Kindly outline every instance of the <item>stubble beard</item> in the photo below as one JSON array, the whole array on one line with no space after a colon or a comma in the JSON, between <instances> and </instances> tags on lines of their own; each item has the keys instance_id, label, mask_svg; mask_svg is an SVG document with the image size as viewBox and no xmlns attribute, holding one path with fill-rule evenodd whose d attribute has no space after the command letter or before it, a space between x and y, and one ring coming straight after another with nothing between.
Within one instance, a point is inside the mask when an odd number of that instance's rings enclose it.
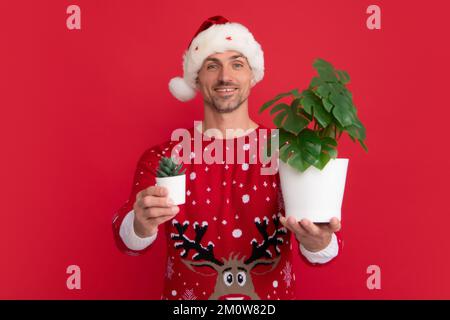
<instances>
[{"instance_id":1,"label":"stubble beard","mask_svg":"<svg viewBox=\"0 0 450 320\"><path fill-rule=\"evenodd\" d=\"M210 101L205 100L205 102L208 106L214 110L219 113L230 113L236 110L246 101L248 97L244 99L240 95L235 103L231 102L227 103L225 99L218 99L212 98L212 100Z\"/></svg>"}]
</instances>

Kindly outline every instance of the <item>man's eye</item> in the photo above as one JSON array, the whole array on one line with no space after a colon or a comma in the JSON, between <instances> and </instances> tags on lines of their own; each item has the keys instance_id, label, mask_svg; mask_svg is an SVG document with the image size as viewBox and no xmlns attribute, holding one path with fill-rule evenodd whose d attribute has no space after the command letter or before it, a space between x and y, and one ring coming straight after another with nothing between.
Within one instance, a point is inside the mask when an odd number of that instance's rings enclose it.
<instances>
[{"instance_id":1,"label":"man's eye","mask_svg":"<svg viewBox=\"0 0 450 320\"><path fill-rule=\"evenodd\" d=\"M216 65L209 65L208 64L207 69L211 69L216 67Z\"/></svg>"},{"instance_id":2,"label":"man's eye","mask_svg":"<svg viewBox=\"0 0 450 320\"><path fill-rule=\"evenodd\" d=\"M241 64L236 63L236 64L233 65L236 67L243 67L243 65Z\"/></svg>"}]
</instances>

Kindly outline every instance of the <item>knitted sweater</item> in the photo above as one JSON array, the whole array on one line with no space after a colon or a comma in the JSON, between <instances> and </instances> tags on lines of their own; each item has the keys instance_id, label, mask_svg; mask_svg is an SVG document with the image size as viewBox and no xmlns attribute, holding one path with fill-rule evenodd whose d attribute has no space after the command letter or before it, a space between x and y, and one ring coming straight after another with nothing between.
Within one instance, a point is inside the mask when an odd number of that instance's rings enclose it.
<instances>
[{"instance_id":1,"label":"knitted sweater","mask_svg":"<svg viewBox=\"0 0 450 320\"><path fill-rule=\"evenodd\" d=\"M284 209L278 173L270 175L261 175L261 168L270 166L259 161L259 143L251 144L251 139L257 142L268 129L260 125L257 129L249 134L233 139L216 139L223 147L224 153L233 148L233 164L229 162L230 157L223 155L224 163L195 163L195 158L202 155L195 154L194 138L191 139L190 163L185 161L182 167L186 169L186 203L180 206L180 211L175 217L159 227L164 227L167 241L167 258L164 290L161 299L226 299L230 300L251 299L295 299L295 274L292 267L293 255L298 249L296 240L278 219L284 215ZM117 212L113 220L113 231L118 248L131 255L142 254L152 248L152 243L158 237L139 238L134 232L133 226L134 214L132 209L138 192L155 184L155 171L162 156L170 156L172 150L178 142L168 141L145 151L139 161L135 172L132 191L128 200ZM326 263L337 255L340 242L333 233L332 241L324 250L314 253L308 251L300 244L300 251L311 263ZM244 162L240 161L237 156L238 147L246 153ZM190 128L189 132L192 138L196 134L205 137L197 128ZM207 152L210 141L201 141L201 152Z\"/></svg>"}]
</instances>

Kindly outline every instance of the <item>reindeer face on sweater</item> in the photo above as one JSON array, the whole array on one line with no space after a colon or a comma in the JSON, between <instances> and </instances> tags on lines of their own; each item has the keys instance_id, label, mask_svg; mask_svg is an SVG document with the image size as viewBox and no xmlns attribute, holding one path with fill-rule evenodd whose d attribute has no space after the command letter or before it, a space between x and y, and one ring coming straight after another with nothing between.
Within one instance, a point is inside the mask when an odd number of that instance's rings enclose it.
<instances>
[{"instance_id":1,"label":"reindeer face on sweater","mask_svg":"<svg viewBox=\"0 0 450 320\"><path fill-rule=\"evenodd\" d=\"M177 230L179 234L171 233L171 239L176 240L175 245L175 249L182 249L180 254L182 258L187 258L190 250L197 252L189 259L182 259L183 263L191 270L204 276L216 276L216 285L213 293L208 299L221 300L237 300L260 299L256 292L253 284L252 275L259 276L272 271L278 264L280 257L280 250L278 246L284 242L282 235L288 234L284 227L280 227L279 216L273 215L272 219L275 226L275 230L270 236L267 232L267 228L269 219L265 216L262 222L259 218L255 218L255 225L263 238L261 242L254 238L250 243L252 250L251 255L247 258L237 253L231 252L227 258L222 258L220 262L214 255L214 243L210 240L205 248L201 243L201 241L207 230L208 224L204 221L201 226L196 221L193 226L196 235L193 241L185 235L189 225L189 221L185 221L182 225L176 220L172 220L172 224ZM268 270L258 272L253 269L259 265L269 266ZM204 267L214 270L214 273L204 273L200 270ZM275 258L269 248L274 247Z\"/></svg>"}]
</instances>

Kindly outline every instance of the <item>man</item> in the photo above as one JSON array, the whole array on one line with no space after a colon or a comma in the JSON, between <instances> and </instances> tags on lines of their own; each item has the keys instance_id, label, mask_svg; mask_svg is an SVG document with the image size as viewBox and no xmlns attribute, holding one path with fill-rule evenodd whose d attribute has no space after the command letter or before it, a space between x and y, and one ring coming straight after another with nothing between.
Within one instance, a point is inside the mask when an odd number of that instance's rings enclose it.
<instances>
[{"instance_id":1,"label":"man","mask_svg":"<svg viewBox=\"0 0 450 320\"><path fill-rule=\"evenodd\" d=\"M184 161L183 166L186 170L186 203L178 206L172 204L166 188L155 186L155 170L161 157L171 155L176 143L169 141L149 149L141 156L136 170L130 199L118 212L112 222L116 241L120 249L130 254L141 254L150 249L161 227L165 228L167 240L168 258L163 299L295 299L295 275L292 269L292 259L298 245L301 253L310 263L326 263L338 254L339 243L335 234L340 228L340 222L334 217L329 224L316 225L307 220L297 221L293 218L285 219L278 174L261 175L261 169L266 164L251 162L250 157L243 163L238 163L236 154L250 150L249 145L260 138L257 133L265 129L249 118L248 99L252 87L264 77L264 60L261 48L247 28L237 23L231 23L223 17L217 16L209 19L203 23L191 42L184 56L184 78L173 78L168 85L173 95L181 101L191 100L198 89L204 100L204 120L189 130L190 135L202 137L202 152L206 151L208 146L205 141L213 140L222 144L223 150L234 151L232 161L210 164L195 161L201 154L190 153L192 161ZM291 231L297 242L291 243Z\"/></svg>"}]
</instances>

